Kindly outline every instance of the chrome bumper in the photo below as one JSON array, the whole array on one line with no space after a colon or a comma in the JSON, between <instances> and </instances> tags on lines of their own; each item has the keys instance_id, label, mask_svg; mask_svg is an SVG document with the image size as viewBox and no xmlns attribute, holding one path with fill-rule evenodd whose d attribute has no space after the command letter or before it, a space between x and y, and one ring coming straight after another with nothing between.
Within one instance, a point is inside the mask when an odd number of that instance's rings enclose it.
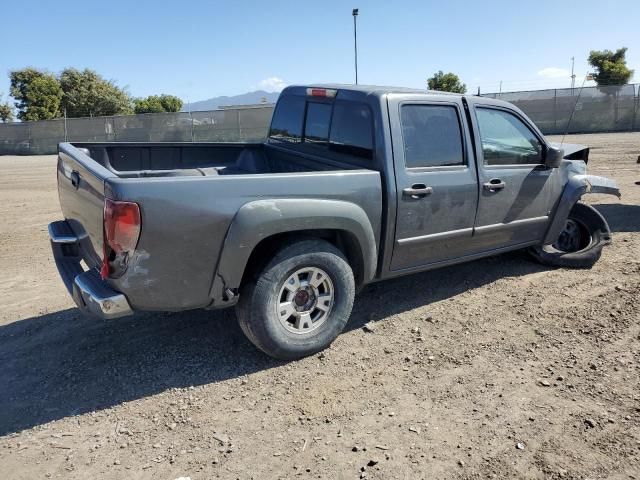
<instances>
[{"instance_id":1,"label":"chrome bumper","mask_svg":"<svg viewBox=\"0 0 640 480\"><path fill-rule=\"evenodd\" d=\"M48 228L53 255L60 275L66 287L80 310L84 313L89 313L105 319L112 319L133 314L132 310L125 295L112 289L108 284L101 279L97 270L93 269L84 272L81 263L81 251L80 240L74 233L66 221L59 221L49 224Z\"/></svg>"}]
</instances>

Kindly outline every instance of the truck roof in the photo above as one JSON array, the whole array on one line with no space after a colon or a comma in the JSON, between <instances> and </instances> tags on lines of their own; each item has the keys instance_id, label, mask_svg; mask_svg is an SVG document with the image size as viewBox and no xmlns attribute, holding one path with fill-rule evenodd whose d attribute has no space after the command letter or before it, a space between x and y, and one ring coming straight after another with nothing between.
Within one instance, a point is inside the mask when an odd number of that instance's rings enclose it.
<instances>
[{"instance_id":1,"label":"truck roof","mask_svg":"<svg viewBox=\"0 0 640 480\"><path fill-rule=\"evenodd\" d=\"M305 96L308 88L335 89L340 92L340 97L345 98L349 97L353 100L359 97L361 98L366 96L381 97L387 94L414 94L434 96L465 97L473 97L475 103L507 106L513 109L520 111L516 106L506 101L488 97L478 96L471 94L462 94L432 90L401 87L368 85L340 84L318 84L294 85L286 87L281 94L285 94Z\"/></svg>"},{"instance_id":2,"label":"truck roof","mask_svg":"<svg viewBox=\"0 0 640 480\"><path fill-rule=\"evenodd\" d=\"M380 95L392 93L417 94L433 94L438 95L461 96L461 94L423 89L389 86L342 84L331 84L319 84L293 85L286 88L285 91L290 90L296 90L290 93L303 93L298 91L299 90L309 88L318 88L335 89L345 91L361 92L365 94Z\"/></svg>"}]
</instances>

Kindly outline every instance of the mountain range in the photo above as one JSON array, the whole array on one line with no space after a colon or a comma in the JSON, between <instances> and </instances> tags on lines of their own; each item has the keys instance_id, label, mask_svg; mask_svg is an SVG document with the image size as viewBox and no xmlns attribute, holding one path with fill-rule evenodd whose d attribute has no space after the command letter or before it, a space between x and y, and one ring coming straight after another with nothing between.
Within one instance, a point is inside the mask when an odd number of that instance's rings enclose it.
<instances>
[{"instance_id":1,"label":"mountain range","mask_svg":"<svg viewBox=\"0 0 640 480\"><path fill-rule=\"evenodd\" d=\"M275 103L279 95L279 92L268 92L261 90L255 91L233 96L221 96L212 98L205 100L190 103L185 103L183 106L182 111L197 111L216 110L223 106L236 105L244 105L266 103Z\"/></svg>"}]
</instances>

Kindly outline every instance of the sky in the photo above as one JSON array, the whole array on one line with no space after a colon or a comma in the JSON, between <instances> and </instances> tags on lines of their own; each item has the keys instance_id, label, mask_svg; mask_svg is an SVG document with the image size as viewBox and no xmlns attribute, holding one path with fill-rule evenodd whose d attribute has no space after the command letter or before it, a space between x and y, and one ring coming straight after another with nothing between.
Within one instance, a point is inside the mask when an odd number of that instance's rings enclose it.
<instances>
[{"instance_id":1,"label":"sky","mask_svg":"<svg viewBox=\"0 0 640 480\"><path fill-rule=\"evenodd\" d=\"M235 95L258 89L277 91L289 84L324 83L354 83L353 21L351 8L358 8L358 74L360 83L426 88L426 79L438 70L457 73L474 94L478 87L484 92L507 91L570 87L571 57L575 57L576 82L579 87L588 70L587 59L590 50L628 47L627 62L636 72L633 80L640 83L640 0L567 2L562 0L461 2L457 1L375 1L371 0L333 1L242 1L88 0L5 0L0 3L0 17L3 21L0 51L0 91L5 101L9 93L8 72L31 65L56 73L66 67L91 68L122 86L135 97L163 93L177 95L185 101L196 101L222 95Z\"/></svg>"}]
</instances>

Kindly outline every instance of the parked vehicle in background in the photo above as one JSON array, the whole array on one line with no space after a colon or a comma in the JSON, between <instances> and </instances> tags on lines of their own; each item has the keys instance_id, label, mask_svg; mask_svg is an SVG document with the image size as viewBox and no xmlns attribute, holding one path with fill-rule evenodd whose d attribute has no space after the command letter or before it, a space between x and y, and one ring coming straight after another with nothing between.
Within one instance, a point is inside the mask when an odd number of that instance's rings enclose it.
<instances>
[{"instance_id":1,"label":"parked vehicle in background","mask_svg":"<svg viewBox=\"0 0 640 480\"><path fill-rule=\"evenodd\" d=\"M589 148L574 145L552 146L529 119L513 105L494 99L397 88L330 85L287 87L280 96L274 112L268 139L263 144L185 143L63 143L59 145L58 188L64 220L50 224L49 231L58 270L79 308L110 319L142 310L170 311L237 306L238 321L248 338L265 353L284 360L302 357L326 348L343 329L350 315L356 290L372 282L528 247L537 260L549 265L588 268L596 262L611 236L607 222L596 210L578 201L583 194L593 192L620 195L614 181L586 174Z\"/></svg>"}]
</instances>

